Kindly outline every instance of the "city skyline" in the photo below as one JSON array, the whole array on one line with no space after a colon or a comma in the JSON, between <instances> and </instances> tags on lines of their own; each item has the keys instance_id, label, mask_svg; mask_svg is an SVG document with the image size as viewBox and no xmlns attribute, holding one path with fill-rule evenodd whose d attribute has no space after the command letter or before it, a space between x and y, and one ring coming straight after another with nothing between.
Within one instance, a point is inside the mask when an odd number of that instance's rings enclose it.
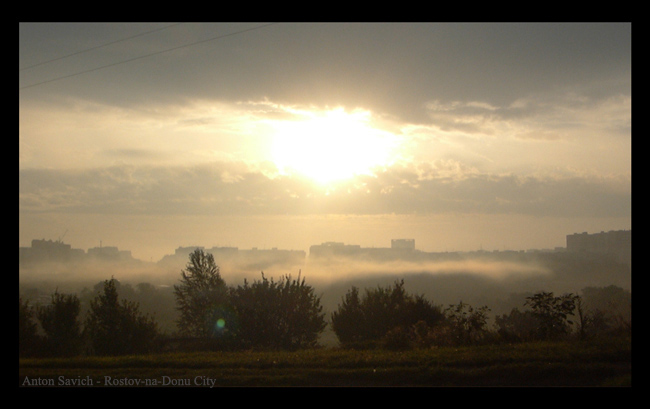
<instances>
[{"instance_id":1,"label":"city skyline","mask_svg":"<svg viewBox=\"0 0 650 409\"><path fill-rule=\"evenodd\" d=\"M399 238L401 239L390 239L387 245L366 247L359 244L346 242L326 242L310 244L307 250L301 249L286 249L277 247L263 248L254 247L250 248L241 248L237 246L207 246L198 244L192 245L183 245L175 248L173 253L167 253L154 262L160 262L169 257L180 257L184 259L194 250L199 249L209 252L218 252L223 255L229 252L240 252L248 254L274 252L292 253L292 257L301 252L304 257L325 257L329 255L342 254L354 255L367 250L394 250L396 254L421 253L439 254L448 252L433 252L420 249L414 239ZM609 246L624 247L631 252L631 230L571 233L565 236L565 246L550 248L530 248L525 250L507 249L496 249L491 252L559 251L568 250L579 251L591 249L600 252L607 251ZM100 242L98 246L89 248L86 250L74 247L61 238L55 239L32 239L30 247L21 245L20 249L56 248L56 250L72 251L82 255L100 255L104 249L112 256L140 261L147 261L133 257L130 249L121 248L116 244L105 246ZM466 253L487 252L482 248L466 251L461 251L458 253ZM336 250L330 253L330 249Z\"/></svg>"}]
</instances>

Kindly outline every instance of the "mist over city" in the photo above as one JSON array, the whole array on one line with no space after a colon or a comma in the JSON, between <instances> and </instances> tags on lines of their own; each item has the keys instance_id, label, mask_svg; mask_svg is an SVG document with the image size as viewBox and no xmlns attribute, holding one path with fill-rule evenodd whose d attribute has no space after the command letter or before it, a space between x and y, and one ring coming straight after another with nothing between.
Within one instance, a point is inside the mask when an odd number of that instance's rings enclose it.
<instances>
[{"instance_id":1,"label":"mist over city","mask_svg":"<svg viewBox=\"0 0 650 409\"><path fill-rule=\"evenodd\" d=\"M311 349L316 346L375 347L405 337L409 346L426 344L428 351L445 346L584 338L630 334L632 277L631 23L469 23L146 22L75 23L19 22L18 289L31 357L115 355L156 351L291 349ZM118 341L102 330L102 307L119 309L120 296L127 319L147 342ZM53 322L56 307L78 313L80 330L70 337L84 340L62 353ZM372 302L389 295L406 303L384 312L372 310ZM210 307L195 307L201 297L190 294L192 286L211 288ZM266 320L288 332L274 338L255 326ZM391 314L381 329L364 320ZM279 323L265 315L282 309L288 321ZM290 324L292 310L306 313L300 325ZM305 296L301 308L290 298L288 294ZM554 309L556 322L539 312ZM606 311L607 300L616 299L617 307Z\"/></svg>"},{"instance_id":2,"label":"mist over city","mask_svg":"<svg viewBox=\"0 0 650 409\"><path fill-rule=\"evenodd\" d=\"M578 293L585 288L615 286L631 292L631 230L572 234L565 236L567 245L551 249L512 250L452 252L428 252L417 250L414 239L392 239L387 247L368 247L340 242L326 242L310 246L309 251L272 248L268 249L228 247L181 246L154 262L134 259L130 251L113 246L94 247L87 250L76 249L60 240L34 240L31 247L20 247L20 276L21 292L46 301L54 289L78 292L89 289L107 279L112 278L134 287L144 283L163 289L170 289L179 282L192 252L199 249L213 255L221 275L228 285L240 285L246 280L253 281L265 276L276 280L284 276L301 277L316 289L328 311L334 311L349 287L372 288L403 280L410 291L427 297L437 304L446 305L461 301L492 306L497 313L518 306L525 295L541 290L562 293Z\"/></svg>"}]
</instances>

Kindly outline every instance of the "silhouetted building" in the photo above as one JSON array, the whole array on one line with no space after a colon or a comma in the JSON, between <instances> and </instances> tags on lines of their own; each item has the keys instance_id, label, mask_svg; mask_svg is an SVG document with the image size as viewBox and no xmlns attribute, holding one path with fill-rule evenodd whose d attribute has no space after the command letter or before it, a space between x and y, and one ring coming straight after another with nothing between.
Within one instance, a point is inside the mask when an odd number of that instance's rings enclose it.
<instances>
[{"instance_id":1,"label":"silhouetted building","mask_svg":"<svg viewBox=\"0 0 650 409\"><path fill-rule=\"evenodd\" d=\"M43 240L33 239L30 248L19 248L19 260L22 262L39 262L52 261L61 262L68 261L79 254L78 251L73 251L70 244L66 244L59 240L55 241L42 239Z\"/></svg>"},{"instance_id":2,"label":"silhouetted building","mask_svg":"<svg viewBox=\"0 0 650 409\"><path fill-rule=\"evenodd\" d=\"M190 247L180 247L176 249L174 255L165 255L159 262L160 264L175 265L184 265L188 262L190 253L198 249L202 250L206 253L213 255L217 265L221 266L226 264L232 267L247 268L266 268L275 265L279 265L292 266L304 263L306 256L305 252L301 250L283 250L275 248L269 249L263 249L253 248L249 250L241 250L236 247L213 247L208 249L198 246L192 246Z\"/></svg>"},{"instance_id":3,"label":"silhouetted building","mask_svg":"<svg viewBox=\"0 0 650 409\"><path fill-rule=\"evenodd\" d=\"M188 257L190 253L194 252L195 250L199 249L203 250L204 248L205 247L197 246L190 246L188 247L180 247L175 250L175 256Z\"/></svg>"},{"instance_id":4,"label":"silhouetted building","mask_svg":"<svg viewBox=\"0 0 650 409\"><path fill-rule=\"evenodd\" d=\"M604 254L610 254L614 256L620 261L625 262L631 265L631 230L621 230L617 231L602 232L594 234L589 234L586 232L579 234L566 235L567 251L578 252L588 252Z\"/></svg>"},{"instance_id":5,"label":"silhouetted building","mask_svg":"<svg viewBox=\"0 0 650 409\"><path fill-rule=\"evenodd\" d=\"M413 239L392 239L391 242L391 249L396 250L415 250L415 240Z\"/></svg>"},{"instance_id":6,"label":"silhouetted building","mask_svg":"<svg viewBox=\"0 0 650 409\"><path fill-rule=\"evenodd\" d=\"M326 242L319 245L311 245L309 253L310 257L323 258L358 256L361 250L360 245L347 245L341 242Z\"/></svg>"},{"instance_id":7,"label":"silhouetted building","mask_svg":"<svg viewBox=\"0 0 650 409\"><path fill-rule=\"evenodd\" d=\"M31 247L19 247L19 263L32 263L55 262L79 262L103 260L108 261L136 261L129 250L120 250L116 247L97 247L88 249L88 252L81 249L75 249L59 240L56 241L43 239L39 240L32 240Z\"/></svg>"},{"instance_id":8,"label":"silhouetted building","mask_svg":"<svg viewBox=\"0 0 650 409\"><path fill-rule=\"evenodd\" d=\"M349 245L339 242L326 242L319 245L314 245L310 247L310 258L318 259L337 258L363 258L378 261L386 261L400 259L411 259L420 253L415 251L415 241L412 239L392 239L390 248L380 247L362 247L359 245Z\"/></svg>"},{"instance_id":9,"label":"silhouetted building","mask_svg":"<svg viewBox=\"0 0 650 409\"><path fill-rule=\"evenodd\" d=\"M131 251L125 250L119 250L118 247L110 246L102 246L88 249L88 256L98 260L111 261L128 261L133 259Z\"/></svg>"},{"instance_id":10,"label":"silhouetted building","mask_svg":"<svg viewBox=\"0 0 650 409\"><path fill-rule=\"evenodd\" d=\"M292 266L301 265L305 262L306 256L305 251L299 250L286 250L275 248L263 249L254 248L250 250L239 250L236 261L240 266L260 269L271 266Z\"/></svg>"}]
</instances>

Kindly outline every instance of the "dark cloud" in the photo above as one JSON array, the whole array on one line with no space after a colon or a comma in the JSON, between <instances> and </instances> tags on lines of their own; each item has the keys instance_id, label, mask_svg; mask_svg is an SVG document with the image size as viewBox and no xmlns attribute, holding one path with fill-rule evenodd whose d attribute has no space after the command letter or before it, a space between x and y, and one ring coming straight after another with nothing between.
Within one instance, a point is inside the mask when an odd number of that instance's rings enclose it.
<instances>
[{"instance_id":1,"label":"dark cloud","mask_svg":"<svg viewBox=\"0 0 650 409\"><path fill-rule=\"evenodd\" d=\"M55 92L124 105L158 102L175 103L200 98L234 101L259 100L266 97L281 103L298 104L360 106L381 113L388 113L412 122L427 122L425 104L431 100L481 101L504 106L521 97L555 88L598 83L615 78L627 79L608 93L630 92L631 60L631 24L454 24L450 23L332 24L281 23L258 30L220 38L225 35L263 24L183 24L182 25L54 64L21 72L21 85L89 69L213 38L217 39L53 83L37 92L23 91L23 98ZM21 66L95 45L151 29L150 25L128 24L51 24L20 25Z\"/></svg>"}]
</instances>

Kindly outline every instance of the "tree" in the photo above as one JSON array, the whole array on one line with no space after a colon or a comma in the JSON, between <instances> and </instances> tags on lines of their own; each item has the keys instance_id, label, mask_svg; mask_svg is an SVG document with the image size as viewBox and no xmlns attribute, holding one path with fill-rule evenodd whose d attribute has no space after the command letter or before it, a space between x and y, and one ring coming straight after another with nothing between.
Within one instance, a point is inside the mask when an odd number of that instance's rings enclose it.
<instances>
[{"instance_id":1,"label":"tree","mask_svg":"<svg viewBox=\"0 0 650 409\"><path fill-rule=\"evenodd\" d=\"M611 286L599 288L595 287L587 287L582 290L582 296L577 298L576 303L576 307L578 322L578 334L581 339L587 338L618 335L629 335L631 331L631 293L619 287Z\"/></svg>"},{"instance_id":2,"label":"tree","mask_svg":"<svg viewBox=\"0 0 650 409\"><path fill-rule=\"evenodd\" d=\"M82 345L81 340L81 325L78 319L80 311L80 299L75 295L68 295L59 293L57 289L52 295L51 304L38 308L37 315L45 334L45 348L48 355L59 356L73 356L79 353Z\"/></svg>"},{"instance_id":3,"label":"tree","mask_svg":"<svg viewBox=\"0 0 650 409\"><path fill-rule=\"evenodd\" d=\"M631 293L619 287L611 285L606 287L599 288L595 287L588 287L583 289L581 298L584 302L579 304L578 312L583 314L583 321L580 329L585 336L608 335L618 334L619 335L630 334L631 330Z\"/></svg>"},{"instance_id":4,"label":"tree","mask_svg":"<svg viewBox=\"0 0 650 409\"><path fill-rule=\"evenodd\" d=\"M152 352L155 348L158 335L157 325L151 316L140 313L138 304L125 300L119 304L117 288L117 279L105 280L103 292L90 302L90 313L86 323L86 332L90 340L93 352L99 355L120 355Z\"/></svg>"},{"instance_id":5,"label":"tree","mask_svg":"<svg viewBox=\"0 0 650 409\"><path fill-rule=\"evenodd\" d=\"M18 339L19 343L19 356L32 356L38 351L40 343L40 338L37 332L38 328L33 319L34 314L34 310L32 306L30 306L28 301L23 301L21 297L19 297L19 319L18 323L19 335Z\"/></svg>"},{"instance_id":6,"label":"tree","mask_svg":"<svg viewBox=\"0 0 650 409\"><path fill-rule=\"evenodd\" d=\"M530 306L533 314L538 320L538 326L536 332L537 338L546 340L558 338L569 333L572 322L568 317L573 314L576 307L576 302L580 297L571 293L555 297L552 292L541 292L526 298L525 305Z\"/></svg>"},{"instance_id":7,"label":"tree","mask_svg":"<svg viewBox=\"0 0 650 409\"><path fill-rule=\"evenodd\" d=\"M513 308L509 314L499 315L495 316L495 327L496 325L498 335L504 340L510 342L519 342L528 341L536 338L537 329L539 328L538 318L530 311L521 311L517 308Z\"/></svg>"},{"instance_id":8,"label":"tree","mask_svg":"<svg viewBox=\"0 0 650 409\"><path fill-rule=\"evenodd\" d=\"M300 348L306 348L315 346L319 335L326 326L320 303L320 297L316 296L313 288L305 283L305 278L293 280L289 275L283 277L277 282L272 279L267 279L262 272L262 277L261 281L255 280L251 285L246 279L243 284L232 290L231 297L233 307L237 315L237 340L240 347L250 348L251 347L294 350Z\"/></svg>"},{"instance_id":9,"label":"tree","mask_svg":"<svg viewBox=\"0 0 650 409\"><path fill-rule=\"evenodd\" d=\"M366 320L364 316L364 311L358 288L353 286L342 299L342 304L339 305L338 310L333 312L331 316L331 322L332 328L340 342L345 345L350 345L360 343L364 341L368 338L368 332L365 328Z\"/></svg>"},{"instance_id":10,"label":"tree","mask_svg":"<svg viewBox=\"0 0 650 409\"><path fill-rule=\"evenodd\" d=\"M231 324L225 322L225 315L228 309L228 289L220 274L219 268L216 264L212 254L206 253L201 249L197 249L189 255L189 261L185 270L182 270L180 284L174 286L174 291L180 316L178 323L180 333L186 336L205 338L213 337L218 335L228 328L224 326Z\"/></svg>"},{"instance_id":11,"label":"tree","mask_svg":"<svg viewBox=\"0 0 650 409\"><path fill-rule=\"evenodd\" d=\"M451 305L445 310L447 318L447 323L450 328L450 334L452 335L454 343L460 345L472 344L482 339L487 333L487 324L489 308L486 306L475 308L468 304L461 302L456 305Z\"/></svg>"},{"instance_id":12,"label":"tree","mask_svg":"<svg viewBox=\"0 0 650 409\"><path fill-rule=\"evenodd\" d=\"M364 295L360 296L358 288L352 287L344 297L337 310L332 313L331 318L332 328L343 345L352 346L356 344L362 346L379 341L391 331L391 340L399 339L405 334L411 335L416 324L420 322L420 333L423 326L432 327L445 319L439 307L433 305L421 296L414 296L406 292L403 280L395 282L392 287L378 287L374 289L366 289Z\"/></svg>"}]
</instances>

